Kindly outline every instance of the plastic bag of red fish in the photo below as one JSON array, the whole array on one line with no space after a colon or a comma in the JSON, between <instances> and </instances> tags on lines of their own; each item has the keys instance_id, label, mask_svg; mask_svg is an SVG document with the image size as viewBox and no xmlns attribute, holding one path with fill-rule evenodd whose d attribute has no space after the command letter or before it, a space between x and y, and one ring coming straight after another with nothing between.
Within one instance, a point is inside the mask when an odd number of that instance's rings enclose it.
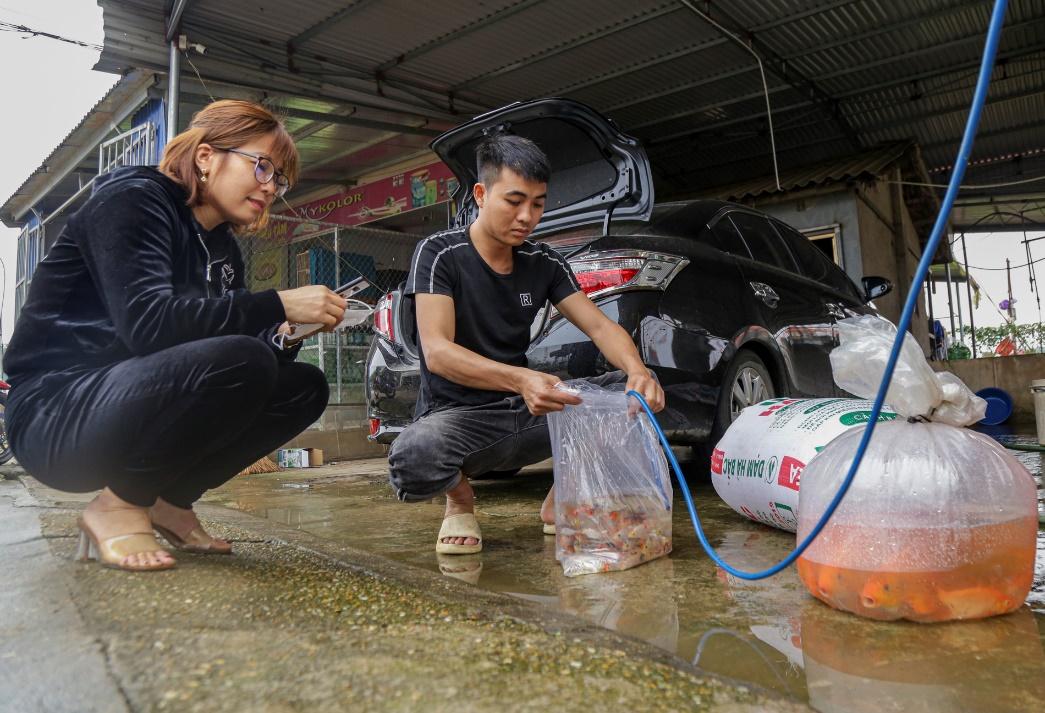
<instances>
[{"instance_id":1,"label":"plastic bag of red fish","mask_svg":"<svg viewBox=\"0 0 1045 713\"><path fill-rule=\"evenodd\" d=\"M962 427L981 418L985 405L952 375L936 375L925 362L918 347L909 336L886 400L903 419L878 424L848 493L822 532L797 562L799 575L810 594L831 606L873 619L930 622L981 618L1010 612L1022 606L1032 584L1037 532L1036 484L1027 469L993 439ZM841 345L831 356L836 382L843 388L866 396L881 376L896 331L887 321L862 319L839 322ZM853 462L864 428L848 431L834 440L803 470L797 537L800 541L808 535L835 495Z\"/></svg>"},{"instance_id":2,"label":"plastic bag of red fish","mask_svg":"<svg viewBox=\"0 0 1045 713\"><path fill-rule=\"evenodd\" d=\"M582 397L582 403L548 415L552 443L556 500L556 554L566 576L628 569L671 552L672 491L665 457L649 420L641 412L629 407L629 398L620 390L606 389L579 379L562 385Z\"/></svg>"}]
</instances>

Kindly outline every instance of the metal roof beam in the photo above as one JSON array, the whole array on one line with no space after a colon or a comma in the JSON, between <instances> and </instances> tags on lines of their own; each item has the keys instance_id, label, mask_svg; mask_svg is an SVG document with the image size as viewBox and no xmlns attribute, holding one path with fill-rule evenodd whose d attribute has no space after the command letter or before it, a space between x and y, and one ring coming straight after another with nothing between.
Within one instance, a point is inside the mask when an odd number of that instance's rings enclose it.
<instances>
[{"instance_id":1,"label":"metal roof beam","mask_svg":"<svg viewBox=\"0 0 1045 713\"><path fill-rule=\"evenodd\" d=\"M970 103L966 100L949 106L908 116L883 124L875 124L864 128L865 133L871 134L909 124L930 118L960 111L967 111ZM1015 92L1000 96L988 97L987 106L1029 97L1045 94L1045 87ZM820 124L820 120L814 120L797 124L793 124L778 128L778 134L782 130L793 130L807 128ZM748 139L743 137L713 144L713 149ZM876 110L872 109L860 112L848 113L849 119ZM742 120L735 120L731 123L742 123ZM811 106L812 102L807 102L803 106ZM795 106L786 108L797 108L801 105Z\"/></svg>"},{"instance_id":2,"label":"metal roof beam","mask_svg":"<svg viewBox=\"0 0 1045 713\"><path fill-rule=\"evenodd\" d=\"M360 142L352 142L353 145L332 153L317 161L310 162L306 168L307 174L312 174L318 169L329 165L367 149L397 138L400 134L393 132L389 132L380 135L371 140ZM355 177L351 180L355 181Z\"/></svg>"},{"instance_id":3,"label":"metal roof beam","mask_svg":"<svg viewBox=\"0 0 1045 713\"><path fill-rule=\"evenodd\" d=\"M951 105L896 119L888 122L867 127L866 131L871 132L885 131L937 116L942 116L960 111L967 112L970 105L969 99ZM1045 94L1045 85L1034 88L997 96L988 96L985 109L1001 103Z\"/></svg>"},{"instance_id":4,"label":"metal roof beam","mask_svg":"<svg viewBox=\"0 0 1045 713\"><path fill-rule=\"evenodd\" d=\"M846 136L840 133L830 136L817 138L817 139L792 146L784 147L778 147L777 154L789 153L828 143L846 140ZM724 167L751 162L762 158L770 160L766 151L761 153L745 156L724 163L712 164L716 170ZM678 179L698 173L707 173L709 166L703 165L670 174L673 178Z\"/></svg>"},{"instance_id":5,"label":"metal roof beam","mask_svg":"<svg viewBox=\"0 0 1045 713\"><path fill-rule=\"evenodd\" d=\"M372 4L375 0L357 0L327 18L289 39L287 43L288 53L293 53L292 49L301 45L311 39L331 29L350 15Z\"/></svg>"},{"instance_id":6,"label":"metal roof beam","mask_svg":"<svg viewBox=\"0 0 1045 713\"><path fill-rule=\"evenodd\" d=\"M877 91L975 68L979 67L979 59L973 61L885 81L880 83L845 92L837 95L839 101L869 94ZM647 143L651 145L666 143L748 121L754 121L764 116L764 112L760 112L697 127L665 136L655 138ZM997 63L1023 58L1045 51L1045 44L1040 44L1012 52L999 54ZM774 115L777 116L789 111L813 106L817 103L811 99L782 107L774 107ZM660 118L655 122L649 123L645 126L653 125L663 120L683 118L709 109L708 105L695 109ZM788 87L769 87L770 95ZM762 92L746 95L747 100L762 96ZM633 126L627 126L627 130L633 130Z\"/></svg>"},{"instance_id":7,"label":"metal roof beam","mask_svg":"<svg viewBox=\"0 0 1045 713\"><path fill-rule=\"evenodd\" d=\"M166 25L165 41L168 43L172 42L179 31L182 16L190 1L191 0L174 0Z\"/></svg>"},{"instance_id":8,"label":"metal roof beam","mask_svg":"<svg viewBox=\"0 0 1045 713\"><path fill-rule=\"evenodd\" d=\"M764 118L764 113L750 114L696 127L667 135L653 138L645 142L647 146L664 144L669 142L731 126ZM778 117L785 112L804 107L812 106L816 103L812 101L804 101L798 103L774 108L774 115ZM762 92L748 94L743 99L747 100L763 96ZM769 89L771 94L792 87L777 87ZM681 118L694 112L686 112L673 118ZM632 127L626 127L630 131Z\"/></svg>"},{"instance_id":9,"label":"metal roof beam","mask_svg":"<svg viewBox=\"0 0 1045 713\"><path fill-rule=\"evenodd\" d=\"M683 47L667 54L662 54L641 62L585 79L583 81L555 89L549 92L549 96L558 96L595 86L616 78L637 72L680 59L728 42L725 38L716 38L709 41ZM808 9L799 13L767 22L752 28L751 32L761 32L778 27L782 27L806 18L822 14L838 7L855 4L860 0L838 0L834 2ZM751 67L746 71L754 71L755 67ZM621 105L627 107L632 105Z\"/></svg>"},{"instance_id":10,"label":"metal roof beam","mask_svg":"<svg viewBox=\"0 0 1045 713\"><path fill-rule=\"evenodd\" d=\"M383 131L391 131L402 134L408 134L433 137L442 134L441 130L427 128L423 125L400 124L389 122L369 119L353 116L347 116L310 111L291 107L284 107L279 111L289 117L353 126Z\"/></svg>"},{"instance_id":11,"label":"metal roof beam","mask_svg":"<svg viewBox=\"0 0 1045 713\"><path fill-rule=\"evenodd\" d=\"M951 65L938 69L905 76L862 87L838 94L839 99L851 98L902 85L968 70L977 69L980 65L980 58L957 65ZM1008 53L1000 52L996 61L995 72L999 71L1003 63L1014 60L1045 52L1045 42Z\"/></svg>"},{"instance_id":12,"label":"metal roof beam","mask_svg":"<svg viewBox=\"0 0 1045 713\"><path fill-rule=\"evenodd\" d=\"M573 51L579 47L683 9L682 5L662 7L633 17L629 19L570 40L520 60L470 78L451 87L450 91L454 93L518 70L566 52Z\"/></svg>"},{"instance_id":13,"label":"metal roof beam","mask_svg":"<svg viewBox=\"0 0 1045 713\"><path fill-rule=\"evenodd\" d=\"M868 39L891 33L909 26L913 23L921 23L956 14L972 8L984 8L983 0L966 0L955 5L918 14L891 24L879 26L871 30L858 34L841 37L823 43L819 43L809 49L784 57L785 61L792 61L835 48L852 44Z\"/></svg>"},{"instance_id":14,"label":"metal roof beam","mask_svg":"<svg viewBox=\"0 0 1045 713\"><path fill-rule=\"evenodd\" d=\"M400 66L416 58L479 30L508 18L546 0L524 0L514 5L509 6L481 18L470 24L459 28L439 37L433 39L407 51L390 60L378 65L375 71L380 74L394 67Z\"/></svg>"},{"instance_id":15,"label":"metal roof beam","mask_svg":"<svg viewBox=\"0 0 1045 713\"><path fill-rule=\"evenodd\" d=\"M214 51L209 50L206 56L198 61L198 65L206 80L219 82L267 92L275 92L343 104L350 103L386 112L458 121L457 117L444 110L436 112L431 105L405 99L389 93L384 96L378 96L370 89L366 90L346 84L335 83L303 74L293 75L277 69L279 62L265 63L262 59L245 60L233 55L220 54L215 46ZM166 73L167 65L149 61L134 54L126 55L121 54L108 58ZM380 104L382 99L388 104Z\"/></svg>"},{"instance_id":16,"label":"metal roof beam","mask_svg":"<svg viewBox=\"0 0 1045 713\"><path fill-rule=\"evenodd\" d=\"M569 85L563 86L549 92L548 95L562 95L592 86L655 66L669 62L727 43L729 40L720 37L708 41L688 46L667 54L652 58L594 77ZM787 25L807 17L818 15L836 8L855 4L858 0L835 0L837 1L783 17L752 28L752 32L760 32ZM753 66L749 71L755 71Z\"/></svg>"},{"instance_id":17,"label":"metal roof beam","mask_svg":"<svg viewBox=\"0 0 1045 713\"><path fill-rule=\"evenodd\" d=\"M1004 127L990 131L977 133L976 138L981 139L1009 134L1021 131L1045 128L1045 120L1041 120L1008 127ZM933 149L956 144L958 139L951 139L953 140L938 141L923 145L922 148L923 154Z\"/></svg>"},{"instance_id":18,"label":"metal roof beam","mask_svg":"<svg viewBox=\"0 0 1045 713\"><path fill-rule=\"evenodd\" d=\"M839 46L853 43L899 29L912 22L921 22L969 8L982 6L982 0L970 0L960 5L941 11L928 13L882 28L878 28L866 33L845 38L796 54L783 57L783 61L787 62ZM753 66L732 71L715 77L688 82L654 93L637 97L611 107L607 107L605 111L614 111L695 88L720 79L754 71L758 68ZM766 24L752 29L751 34L773 27L788 24L802 17L823 13L830 7L821 7L801 13L797 16L789 16L782 21ZM724 38L706 44L702 49L726 42ZM661 63L657 61L633 66L639 69ZM845 0L845 2L835 3L834 7L853 4L853 0ZM576 85L554 92L559 94L579 87ZM630 69L615 73L617 77L635 70ZM687 48L687 52L677 55L682 56L699 50ZM589 80L580 86L595 83Z\"/></svg>"},{"instance_id":19,"label":"metal roof beam","mask_svg":"<svg viewBox=\"0 0 1045 713\"><path fill-rule=\"evenodd\" d=\"M763 61L767 70L802 94L810 97L814 103L823 106L832 120L843 132L855 150L862 147L858 133L842 114L839 102L819 86L816 79L811 79L788 65L787 61L775 52L727 13L720 8L716 7L718 18L714 22L720 22L731 31L746 39L748 45ZM685 6L698 16L706 20L701 12L684 0Z\"/></svg>"},{"instance_id":20,"label":"metal roof beam","mask_svg":"<svg viewBox=\"0 0 1045 713\"><path fill-rule=\"evenodd\" d=\"M419 125L398 123L364 118L349 114L328 113L313 111L282 105L272 107L276 113L289 117L303 119L318 123L354 126L382 131L391 131L400 134L408 134L433 137L439 135L442 130L426 128L427 121ZM209 97L197 94L183 94L182 99L187 102L204 105L210 102Z\"/></svg>"},{"instance_id":21,"label":"metal roof beam","mask_svg":"<svg viewBox=\"0 0 1045 713\"><path fill-rule=\"evenodd\" d=\"M880 58L871 62L865 63L817 76L816 81L823 81L864 71L885 65L895 63L952 48L969 43L983 43L983 32L973 34L903 53ZM1015 30L1031 27L1045 23L1045 17L1040 17L1006 26L1005 31L1010 33Z\"/></svg>"},{"instance_id":22,"label":"metal roof beam","mask_svg":"<svg viewBox=\"0 0 1045 713\"><path fill-rule=\"evenodd\" d=\"M656 117L655 119L638 124L630 124L627 130L632 131L705 112L714 109L728 106L764 97L764 91L758 91L724 100L709 103L680 112ZM764 116L764 112L753 115L746 115L714 124L708 127L715 127L726 125ZM782 85L768 88L771 94L795 89L789 85ZM774 108L775 115L792 107ZM802 102L801 105L814 104L815 102Z\"/></svg>"},{"instance_id":23,"label":"metal roof beam","mask_svg":"<svg viewBox=\"0 0 1045 713\"><path fill-rule=\"evenodd\" d=\"M757 71L757 66L748 66L731 70L669 88L661 91L648 94L610 106L604 108L604 112L610 112L637 105L660 98L710 84L727 79ZM763 92L757 92L757 97L763 96Z\"/></svg>"}]
</instances>

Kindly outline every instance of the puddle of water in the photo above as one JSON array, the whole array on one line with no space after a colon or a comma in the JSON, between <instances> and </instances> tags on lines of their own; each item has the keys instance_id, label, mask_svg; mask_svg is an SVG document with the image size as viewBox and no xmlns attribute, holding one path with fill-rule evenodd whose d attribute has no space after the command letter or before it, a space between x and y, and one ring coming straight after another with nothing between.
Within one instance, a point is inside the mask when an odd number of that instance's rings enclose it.
<instances>
[{"instance_id":1,"label":"puddle of water","mask_svg":"<svg viewBox=\"0 0 1045 713\"><path fill-rule=\"evenodd\" d=\"M551 470L529 469L512 479L476 482L478 516L484 532L484 552L468 557L435 556L434 546L443 508L441 503L406 505L393 499L382 462L374 461L369 474L355 464L350 475L339 477L330 469L284 473L236 479L207 498L333 540L560 610L669 650L703 669L808 702L819 711L1038 711L1045 700L1045 533L1039 529L1035 585L1025 607L1015 613L982 621L936 625L874 622L832 610L806 594L793 567L768 581L748 582L731 577L710 562L698 545L682 501L676 498L673 555L623 572L566 578L554 558L554 538L543 536L537 510L551 482ZM745 569L761 569L777 561L794 547L794 536L743 520L718 499L709 483L692 487L705 531L726 561ZM1045 511L1041 453L1012 452L1034 473L1039 485L1039 507ZM309 488L284 487L308 482Z\"/></svg>"}]
</instances>

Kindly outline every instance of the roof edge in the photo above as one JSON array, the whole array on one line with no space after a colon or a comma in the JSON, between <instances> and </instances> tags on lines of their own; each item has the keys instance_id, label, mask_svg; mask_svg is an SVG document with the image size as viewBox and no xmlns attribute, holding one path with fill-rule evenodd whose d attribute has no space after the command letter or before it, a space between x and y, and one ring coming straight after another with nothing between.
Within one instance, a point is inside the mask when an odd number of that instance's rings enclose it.
<instances>
[{"instance_id":1,"label":"roof edge","mask_svg":"<svg viewBox=\"0 0 1045 713\"><path fill-rule=\"evenodd\" d=\"M155 81L154 73L144 70L133 70L118 80L26 179L13 194L6 199L0 209L0 219L6 227L15 228L22 227L26 215L35 204L74 169L110 132L114 126L120 123L146 100L148 90Z\"/></svg>"}]
</instances>

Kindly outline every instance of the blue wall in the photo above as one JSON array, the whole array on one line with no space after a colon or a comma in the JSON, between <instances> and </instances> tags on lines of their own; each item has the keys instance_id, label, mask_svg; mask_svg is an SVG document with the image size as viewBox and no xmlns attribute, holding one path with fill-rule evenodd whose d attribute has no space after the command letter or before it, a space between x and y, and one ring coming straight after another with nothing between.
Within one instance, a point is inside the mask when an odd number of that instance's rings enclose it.
<instances>
[{"instance_id":1,"label":"blue wall","mask_svg":"<svg viewBox=\"0 0 1045 713\"><path fill-rule=\"evenodd\" d=\"M156 127L156 155L150 159L153 165L158 164L166 141L166 116L165 101L159 97L150 100L135 113L132 118L132 126L137 126L147 122L152 122Z\"/></svg>"}]
</instances>

